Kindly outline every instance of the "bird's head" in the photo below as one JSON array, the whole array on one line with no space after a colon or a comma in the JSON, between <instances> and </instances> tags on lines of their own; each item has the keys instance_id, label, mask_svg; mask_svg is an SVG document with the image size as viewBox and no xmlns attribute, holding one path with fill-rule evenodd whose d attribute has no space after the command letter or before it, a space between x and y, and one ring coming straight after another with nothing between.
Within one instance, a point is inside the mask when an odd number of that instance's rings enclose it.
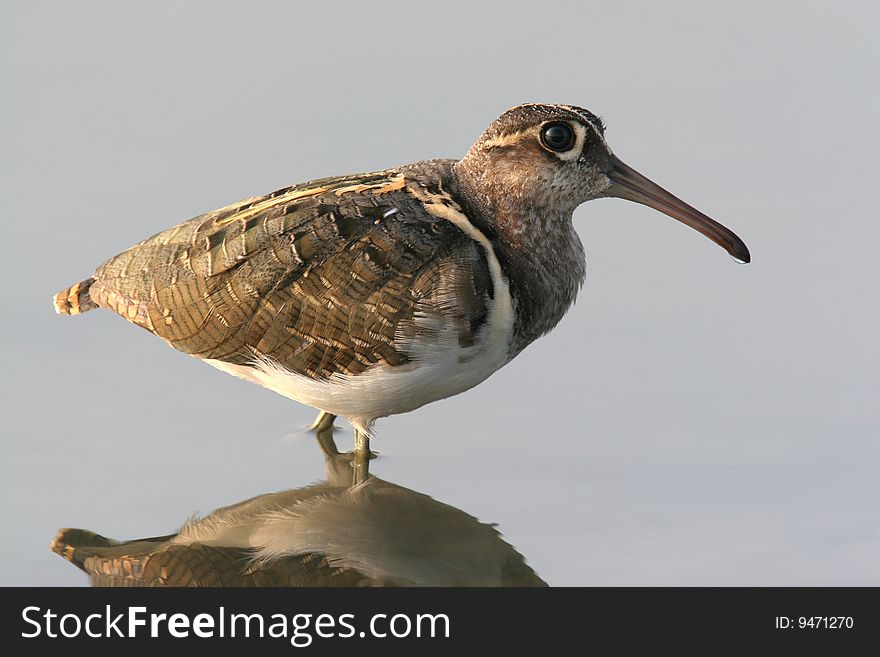
<instances>
[{"instance_id":1,"label":"bird's head","mask_svg":"<svg viewBox=\"0 0 880 657\"><path fill-rule=\"evenodd\" d=\"M483 207L527 208L552 215L570 215L579 204L595 198L614 197L627 199L653 208L695 229L722 247L737 261L750 262L750 254L744 242L731 231L662 188L624 163L613 154L605 139L605 128L601 119L587 110L569 105L525 104L508 110L490 125L456 166L457 172Z\"/></svg>"}]
</instances>

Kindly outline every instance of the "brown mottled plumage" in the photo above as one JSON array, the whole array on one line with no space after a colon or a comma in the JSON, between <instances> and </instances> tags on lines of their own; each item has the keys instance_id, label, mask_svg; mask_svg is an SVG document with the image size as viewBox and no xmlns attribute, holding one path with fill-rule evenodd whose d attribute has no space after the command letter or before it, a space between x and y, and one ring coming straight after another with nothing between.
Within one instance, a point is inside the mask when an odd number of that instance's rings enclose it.
<instances>
[{"instance_id":1,"label":"brown mottled plumage","mask_svg":"<svg viewBox=\"0 0 880 657\"><path fill-rule=\"evenodd\" d=\"M98 267L89 294L94 303L113 310L195 357L248 365L256 354L273 358L286 368L322 380L334 374L356 375L375 364L401 365L409 359L395 344L396 336L422 338L412 316L421 307L439 305L437 280L443 275L456 292L457 305L443 309L460 328L460 339L467 342L486 314L482 303L491 284L477 248L452 224L424 213L409 186L439 192L449 176L450 163L437 160L381 173L312 181L203 215L148 239Z\"/></svg>"},{"instance_id":2,"label":"brown mottled plumage","mask_svg":"<svg viewBox=\"0 0 880 657\"><path fill-rule=\"evenodd\" d=\"M404 412L475 386L556 325L574 301L585 275L584 251L572 224L572 213L579 204L594 197L617 196L649 205L703 232L739 260L749 261L748 250L738 237L623 164L606 145L603 123L594 114L574 106L529 104L507 111L484 132L462 160L430 160L373 173L316 180L247 200L198 217L156 235L106 262L89 278L55 295L56 311L71 315L97 307L106 307L166 340L170 345L231 373L328 412L347 416L365 440L376 418Z\"/></svg>"}]
</instances>

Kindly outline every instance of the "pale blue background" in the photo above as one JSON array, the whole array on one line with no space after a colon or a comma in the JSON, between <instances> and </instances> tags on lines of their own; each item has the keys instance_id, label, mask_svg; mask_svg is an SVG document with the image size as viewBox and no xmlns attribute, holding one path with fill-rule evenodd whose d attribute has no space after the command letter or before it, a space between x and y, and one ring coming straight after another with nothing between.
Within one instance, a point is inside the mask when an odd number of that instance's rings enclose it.
<instances>
[{"instance_id":1,"label":"pale blue background","mask_svg":"<svg viewBox=\"0 0 880 657\"><path fill-rule=\"evenodd\" d=\"M69 319L52 315L51 294L89 275L101 261L162 228L232 201L311 178L387 167L423 158L461 156L484 127L506 108L528 100L580 104L606 117L609 142L622 159L742 235L753 252L753 264L739 267L710 241L647 208L614 199L588 203L574 217L588 253L588 280L576 306L558 328L481 386L463 395L380 423L374 472L493 522L551 585L819 585L880 584L880 452L877 165L879 148L877 3L737 2L733 3L371 2L344 4L245 2L4 2L0 11L2 182L2 528L0 584L85 584L85 577L47 549L57 527L80 525L120 539L173 531L191 513L318 479L323 467L311 437L296 433L313 411L200 364L105 311Z\"/></svg>"}]
</instances>

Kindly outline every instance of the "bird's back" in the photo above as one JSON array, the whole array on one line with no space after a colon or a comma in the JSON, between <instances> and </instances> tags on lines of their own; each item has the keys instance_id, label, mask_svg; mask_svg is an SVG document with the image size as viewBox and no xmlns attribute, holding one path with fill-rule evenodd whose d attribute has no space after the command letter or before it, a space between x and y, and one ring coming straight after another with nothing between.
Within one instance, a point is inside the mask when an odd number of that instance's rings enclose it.
<instances>
[{"instance_id":1,"label":"bird's back","mask_svg":"<svg viewBox=\"0 0 880 657\"><path fill-rule=\"evenodd\" d=\"M401 341L419 340L431 327L416 321L418 316L434 313L456 329L466 343L485 320L492 282L485 255L477 243L451 222L425 210L425 199L451 199L442 185L453 185L450 161L440 159L373 173L316 180L253 198L204 214L158 234L105 262L90 279L56 295L56 307L62 313L67 299L74 299L79 312L98 306L108 308L195 357L236 365L251 365L256 358L268 357L286 369L319 380L336 374L356 375L376 364L402 365L411 357Z\"/></svg>"}]
</instances>

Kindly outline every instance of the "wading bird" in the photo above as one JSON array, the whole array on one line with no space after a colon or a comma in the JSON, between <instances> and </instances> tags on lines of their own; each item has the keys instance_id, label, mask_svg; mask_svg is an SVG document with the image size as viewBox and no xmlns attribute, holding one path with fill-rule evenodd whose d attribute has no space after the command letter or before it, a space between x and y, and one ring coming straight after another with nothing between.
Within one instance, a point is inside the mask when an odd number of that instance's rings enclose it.
<instances>
[{"instance_id":1,"label":"wading bird","mask_svg":"<svg viewBox=\"0 0 880 657\"><path fill-rule=\"evenodd\" d=\"M525 104L505 112L487 128L461 160L432 159L377 172L319 179L250 198L192 219L160 233L108 260L89 278L58 293L53 300L58 314L76 314L100 307L110 309L181 350L219 369L321 410L315 426L326 427L340 414L355 427L355 469L369 457L369 437L375 419L405 412L464 391L482 382L559 322L574 301L585 276L584 250L571 221L575 207L594 198L619 197L650 206L702 232L740 262L750 261L749 250L736 235L627 166L610 151L601 119L587 110L567 105Z\"/></svg>"}]
</instances>

